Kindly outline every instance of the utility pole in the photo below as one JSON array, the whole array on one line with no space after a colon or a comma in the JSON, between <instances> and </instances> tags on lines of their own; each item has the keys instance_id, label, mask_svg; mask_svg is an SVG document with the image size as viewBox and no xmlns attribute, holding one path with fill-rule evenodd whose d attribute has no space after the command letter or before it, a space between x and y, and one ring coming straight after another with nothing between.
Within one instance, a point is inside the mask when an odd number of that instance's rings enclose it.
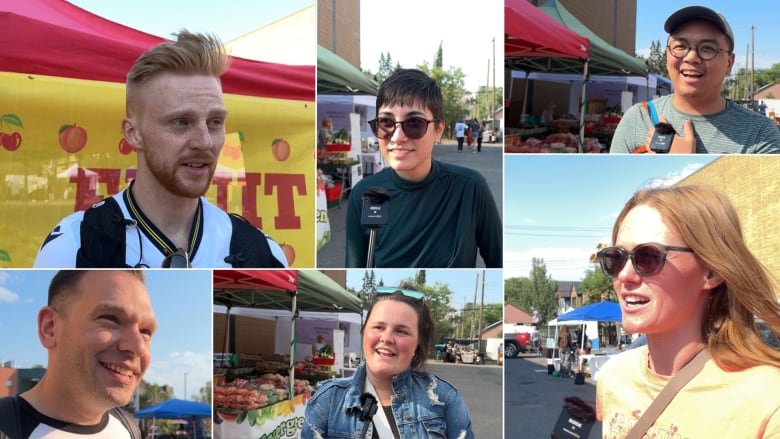
<instances>
[{"instance_id":1,"label":"utility pole","mask_svg":"<svg viewBox=\"0 0 780 439\"><path fill-rule=\"evenodd\" d=\"M479 318L478 335L478 350L481 354L482 347L481 349L483 322L484 303L485 285L485 271L483 268L482 280L482 284L481 301Z\"/></svg>"},{"instance_id":2,"label":"utility pole","mask_svg":"<svg viewBox=\"0 0 780 439\"><path fill-rule=\"evenodd\" d=\"M492 92L491 107L490 105L491 111L491 120L494 120L495 114L495 103L496 101L495 96L496 92L495 79L496 72L495 67L495 36L492 41L493 45L493 57L492 55L493 63L493 75Z\"/></svg>"},{"instance_id":3,"label":"utility pole","mask_svg":"<svg viewBox=\"0 0 780 439\"><path fill-rule=\"evenodd\" d=\"M752 48L751 55L752 58L751 65L751 109L755 111L757 110L756 106L755 97L755 25L751 25L751 44Z\"/></svg>"},{"instance_id":4,"label":"utility pole","mask_svg":"<svg viewBox=\"0 0 780 439\"><path fill-rule=\"evenodd\" d=\"M184 400L188 400L187 395L187 377L188 373L186 371L184 374Z\"/></svg>"},{"instance_id":5,"label":"utility pole","mask_svg":"<svg viewBox=\"0 0 780 439\"><path fill-rule=\"evenodd\" d=\"M749 85L748 74L749 58L750 48L750 44L748 44L746 51L746 60L744 72L744 100L747 100L748 96Z\"/></svg>"},{"instance_id":6,"label":"utility pole","mask_svg":"<svg viewBox=\"0 0 780 439\"><path fill-rule=\"evenodd\" d=\"M479 283L479 273L476 273L476 282L475 287L474 300L472 306L472 316L469 336L470 340L475 338L475 332L474 328L476 321L476 307L477 295Z\"/></svg>"}]
</instances>

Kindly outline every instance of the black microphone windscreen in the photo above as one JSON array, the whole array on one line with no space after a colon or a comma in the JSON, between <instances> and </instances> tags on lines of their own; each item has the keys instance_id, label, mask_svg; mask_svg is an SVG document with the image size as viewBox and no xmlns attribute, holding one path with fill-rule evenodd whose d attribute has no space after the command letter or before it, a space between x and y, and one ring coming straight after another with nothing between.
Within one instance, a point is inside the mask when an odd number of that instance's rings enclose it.
<instances>
[{"instance_id":1,"label":"black microphone windscreen","mask_svg":"<svg viewBox=\"0 0 780 439\"><path fill-rule=\"evenodd\" d=\"M386 189L379 187L374 187L366 190L362 195L363 201L372 204L382 204L390 200L390 196Z\"/></svg>"}]
</instances>

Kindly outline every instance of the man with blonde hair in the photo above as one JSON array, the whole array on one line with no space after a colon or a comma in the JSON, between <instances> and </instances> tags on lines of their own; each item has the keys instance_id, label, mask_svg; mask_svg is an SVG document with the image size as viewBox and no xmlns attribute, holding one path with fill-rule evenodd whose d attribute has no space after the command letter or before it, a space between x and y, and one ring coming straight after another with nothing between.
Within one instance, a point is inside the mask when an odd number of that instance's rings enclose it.
<instances>
[{"instance_id":1,"label":"man with blonde hair","mask_svg":"<svg viewBox=\"0 0 780 439\"><path fill-rule=\"evenodd\" d=\"M228 114L223 101L220 77L228 67L229 59L220 41L215 36L193 33L183 30L177 36L177 40L163 43L142 54L127 74L126 95L126 116L120 125L125 139L135 149L138 159L136 176L127 189L96 204L85 212L76 212L63 219L46 238L35 261L34 267L286 267L286 258L278 244L238 215L227 214L203 197L210 185L225 138L225 121Z\"/></svg>"}]
</instances>

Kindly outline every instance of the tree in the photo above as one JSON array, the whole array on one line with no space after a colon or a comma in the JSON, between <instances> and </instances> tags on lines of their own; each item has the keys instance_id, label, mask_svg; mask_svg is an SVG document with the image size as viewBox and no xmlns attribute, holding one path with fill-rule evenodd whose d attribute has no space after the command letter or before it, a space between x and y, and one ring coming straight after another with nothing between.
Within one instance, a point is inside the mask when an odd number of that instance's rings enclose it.
<instances>
[{"instance_id":1,"label":"tree","mask_svg":"<svg viewBox=\"0 0 780 439\"><path fill-rule=\"evenodd\" d=\"M389 52L387 54L383 53L380 54L379 66L377 74L375 76L377 81L381 83L383 81L393 73L399 66L393 67L392 58Z\"/></svg>"},{"instance_id":2,"label":"tree","mask_svg":"<svg viewBox=\"0 0 780 439\"><path fill-rule=\"evenodd\" d=\"M595 303L615 297L612 280L606 275L600 267L586 270L585 274L580 287L586 299L586 303Z\"/></svg>"},{"instance_id":3,"label":"tree","mask_svg":"<svg viewBox=\"0 0 780 439\"><path fill-rule=\"evenodd\" d=\"M665 47L662 48L659 40L651 41L650 52L647 58L639 56L646 64L650 72L665 76L667 75L667 70L666 66L667 60L667 51Z\"/></svg>"},{"instance_id":4,"label":"tree","mask_svg":"<svg viewBox=\"0 0 780 439\"><path fill-rule=\"evenodd\" d=\"M450 67L446 72L443 68L431 67L426 63L417 67L436 81L442 91L444 120L446 126L452 129L457 121L467 116L466 102L465 99L466 94L465 85L465 76L460 68Z\"/></svg>"},{"instance_id":5,"label":"tree","mask_svg":"<svg viewBox=\"0 0 780 439\"><path fill-rule=\"evenodd\" d=\"M415 285L419 285L420 286L425 285L426 281L426 271L424 270L418 270L415 279Z\"/></svg>"},{"instance_id":6,"label":"tree","mask_svg":"<svg viewBox=\"0 0 780 439\"><path fill-rule=\"evenodd\" d=\"M557 301L554 294L557 289L557 285L547 273L545 264L543 259L532 258L532 268L528 278L510 278L505 280L505 301L517 306L525 311L529 313L537 312L542 321L546 321L555 317L557 313Z\"/></svg>"},{"instance_id":7,"label":"tree","mask_svg":"<svg viewBox=\"0 0 780 439\"><path fill-rule=\"evenodd\" d=\"M440 44L436 53L434 57L433 66L435 68L443 69L443 41L440 41Z\"/></svg>"},{"instance_id":8,"label":"tree","mask_svg":"<svg viewBox=\"0 0 780 439\"><path fill-rule=\"evenodd\" d=\"M212 381L208 381L205 387L201 387L199 391L199 395L196 401L208 404L212 404Z\"/></svg>"}]
</instances>

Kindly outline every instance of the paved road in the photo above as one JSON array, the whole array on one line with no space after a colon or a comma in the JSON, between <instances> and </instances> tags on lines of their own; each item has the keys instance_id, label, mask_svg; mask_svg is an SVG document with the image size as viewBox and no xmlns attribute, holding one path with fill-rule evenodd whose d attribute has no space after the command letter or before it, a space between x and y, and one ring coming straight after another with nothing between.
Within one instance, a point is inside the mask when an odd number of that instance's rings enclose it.
<instances>
[{"instance_id":1,"label":"paved road","mask_svg":"<svg viewBox=\"0 0 780 439\"><path fill-rule=\"evenodd\" d=\"M435 374L456 387L463 397L469 409L475 438L502 438L503 424L502 420L503 406L502 396L503 386L503 368L495 365L471 365L444 363L432 360L426 366L426 370Z\"/></svg>"},{"instance_id":2,"label":"paved road","mask_svg":"<svg viewBox=\"0 0 780 439\"><path fill-rule=\"evenodd\" d=\"M516 358L505 360L505 413L504 417L506 434L502 437L516 439L544 439L549 438L561 412L564 397L577 396L595 408L596 388L594 382L586 378L586 385L575 385L573 379L554 377L547 373L546 359L538 357L533 354L522 354ZM591 431L589 438L596 439L601 437L601 423L596 423Z\"/></svg>"},{"instance_id":3,"label":"paved road","mask_svg":"<svg viewBox=\"0 0 780 439\"><path fill-rule=\"evenodd\" d=\"M457 153L457 143L445 143L434 147L434 159L475 169L485 177L490 188L499 211L503 213L503 149L502 144L483 144L481 152L473 155L465 145L463 153ZM342 207L335 207L328 210L328 214L331 231L331 240L317 254L317 268L343 268L345 259L346 223L346 214L347 206L345 202ZM483 262L478 255L478 267L485 267Z\"/></svg>"}]
</instances>

